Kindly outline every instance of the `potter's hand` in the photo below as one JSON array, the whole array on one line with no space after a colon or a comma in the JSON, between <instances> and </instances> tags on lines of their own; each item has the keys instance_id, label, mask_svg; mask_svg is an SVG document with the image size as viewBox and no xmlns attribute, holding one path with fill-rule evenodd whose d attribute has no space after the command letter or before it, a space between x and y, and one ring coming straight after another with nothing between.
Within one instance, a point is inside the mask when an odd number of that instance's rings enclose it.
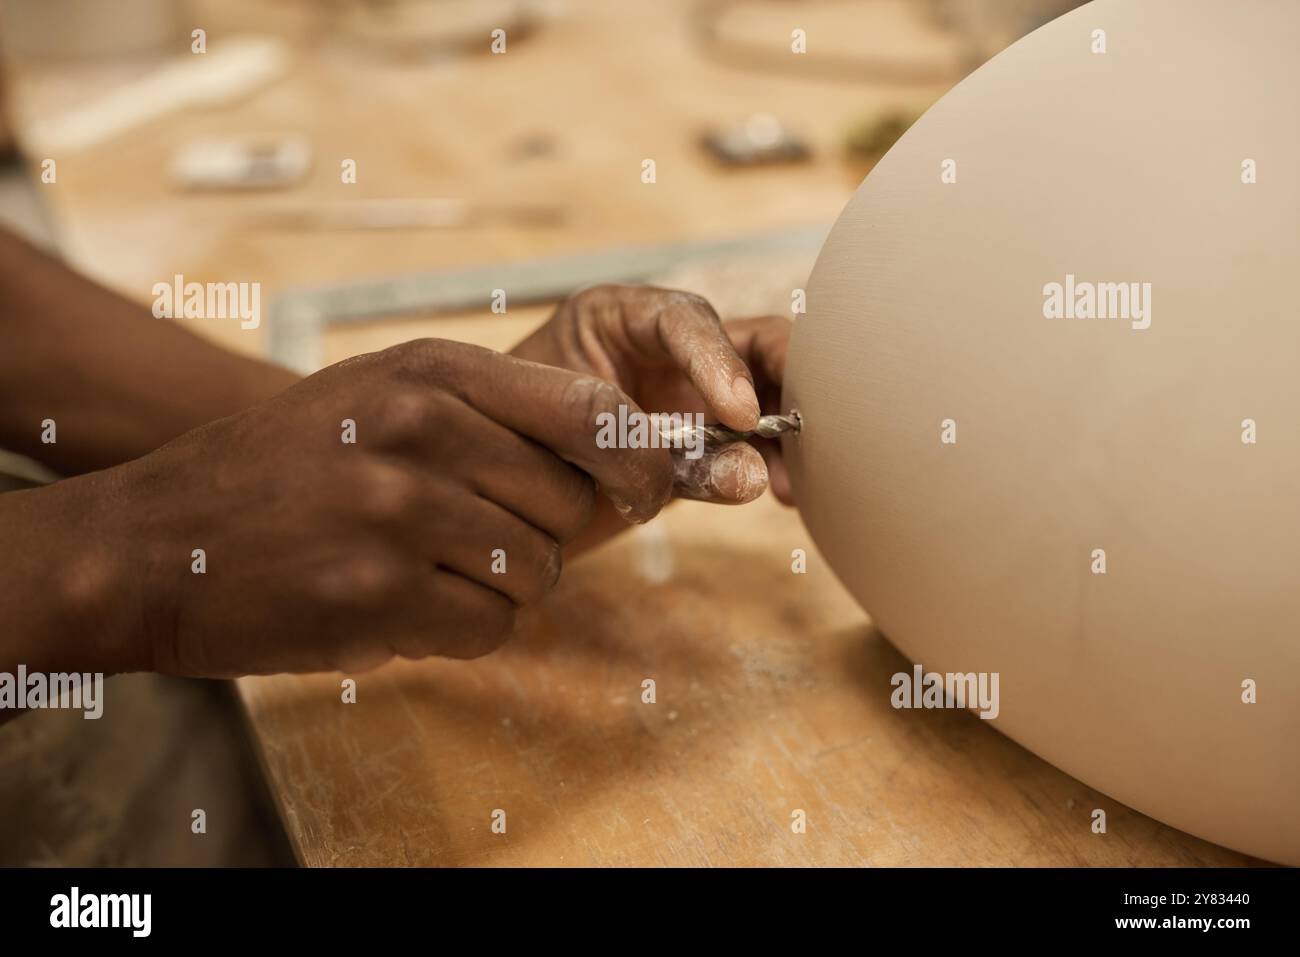
<instances>
[{"instance_id":1,"label":"potter's hand","mask_svg":"<svg viewBox=\"0 0 1300 957\"><path fill-rule=\"evenodd\" d=\"M76 661L75 670L150 670L197 676L365 668L396 655L470 657L492 650L511 633L516 609L542 598L560 575L560 548L588 524L598 490L633 521L650 519L671 497L672 460L666 449L597 449L591 438L595 417L633 402L611 382L454 342L420 340L332 365L258 405L191 431L138 460L39 489L0 496L0 541L33 580L8 575L0 588L0 621L24 624L0 636L0 662ZM60 616L41 618L46 605Z\"/></svg>"},{"instance_id":2,"label":"potter's hand","mask_svg":"<svg viewBox=\"0 0 1300 957\"><path fill-rule=\"evenodd\" d=\"M776 315L722 324L707 300L692 294L646 286L601 285L579 293L564 302L549 321L512 351L517 356L598 376L616 384L648 412L679 413L703 412L734 430L752 430L760 413L780 412L780 386L791 323ZM770 480L775 494L784 502L790 501L789 483L776 441L758 440L753 444L738 442L710 449L697 460L674 454L676 495L724 503L745 503L759 496Z\"/></svg>"}]
</instances>

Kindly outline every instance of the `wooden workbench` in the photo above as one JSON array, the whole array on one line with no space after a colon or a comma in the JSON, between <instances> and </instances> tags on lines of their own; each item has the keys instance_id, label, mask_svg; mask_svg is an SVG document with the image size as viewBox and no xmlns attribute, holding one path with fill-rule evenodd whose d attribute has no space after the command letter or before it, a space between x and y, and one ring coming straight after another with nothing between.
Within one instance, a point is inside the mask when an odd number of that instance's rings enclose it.
<instances>
[{"instance_id":1,"label":"wooden workbench","mask_svg":"<svg viewBox=\"0 0 1300 957\"><path fill-rule=\"evenodd\" d=\"M238 685L291 841L306 864L844 864L1235 864L1246 859L1148 820L1073 781L966 713L892 710L889 677L909 665L872 627L814 551L796 515L767 499L736 510L680 503L658 521L573 563L553 597L527 616L513 645L479 662L399 662L358 678L357 703L342 703L339 675L243 679ZM422 65L376 63L331 41L302 47L287 79L236 106L172 118L81 154L59 157L59 182L45 188L68 255L84 270L144 303L158 280L257 280L267 296L291 286L634 243L704 238L832 221L861 172L844 166L836 152L846 126L885 106L925 105L943 89L887 88L744 73L701 60L684 33L685 1L612 5L586 0L505 55ZM183 197L168 188L165 168L172 148L199 134L296 129L316 144L316 170L293 195L307 203L360 197L449 196L492 201L559 199L568 209L560 228L495 226L430 232L306 232L259 227L256 213L285 196ZM754 111L792 118L818 153L812 164L790 169L725 173L694 145L700 127ZM503 319L430 319L356 327L331 341L331 357L417 335L446 335L504 345L545 315L532 309ZM18 75L18 103L28 119L102 80L97 69L35 65ZM870 4L873 43L932 55L944 45L889 4ZM248 351L261 350L263 333L196 321L197 330ZM551 157L520 159L514 146L541 132L556 143ZM247 6L232 2L205 18L210 43L220 42L222 19ZM358 185L339 184L342 157L358 160ZM774 7L767 25L786 44L791 23ZM656 185L638 181L645 157L658 161ZM807 574L791 572L791 551L808 550ZM1105 836L1090 831L1093 808L1109 814ZM642 701L645 680L655 681L655 703ZM495 811L505 811L505 834L492 830ZM791 828L798 811L807 816L804 834Z\"/></svg>"}]
</instances>

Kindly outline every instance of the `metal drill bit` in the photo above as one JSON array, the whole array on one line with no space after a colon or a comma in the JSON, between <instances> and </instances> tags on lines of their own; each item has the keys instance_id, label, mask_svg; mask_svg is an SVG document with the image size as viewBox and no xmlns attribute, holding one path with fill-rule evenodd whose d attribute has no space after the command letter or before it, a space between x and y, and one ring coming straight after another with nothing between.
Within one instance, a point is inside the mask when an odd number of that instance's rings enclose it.
<instances>
[{"instance_id":1,"label":"metal drill bit","mask_svg":"<svg viewBox=\"0 0 1300 957\"><path fill-rule=\"evenodd\" d=\"M761 416L754 430L748 431L737 431L718 424L694 425L684 425L660 433L666 438L679 445L694 444L698 442L720 444L747 440L754 437L773 438L786 432L800 430L801 423L797 412L792 410L789 414L775 414Z\"/></svg>"}]
</instances>

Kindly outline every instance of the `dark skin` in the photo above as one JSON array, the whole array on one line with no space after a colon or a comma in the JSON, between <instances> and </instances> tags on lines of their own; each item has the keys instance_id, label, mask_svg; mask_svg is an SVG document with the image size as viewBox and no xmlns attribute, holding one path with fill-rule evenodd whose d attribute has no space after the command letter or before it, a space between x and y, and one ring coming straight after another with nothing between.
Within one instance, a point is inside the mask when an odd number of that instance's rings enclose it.
<instances>
[{"instance_id":1,"label":"dark skin","mask_svg":"<svg viewBox=\"0 0 1300 957\"><path fill-rule=\"evenodd\" d=\"M303 380L277 367L227 352L88 281L10 236L0 237L0 444L72 476L44 488L0 495L0 544L7 566L0 590L0 671L151 671L205 677L370 668L393 657L476 657L497 648L513 631L517 611L541 600L558 579L564 558L658 512L676 495L734 504L755 498L768 483L787 502L790 488L776 448L736 443L691 462L665 449L601 449L594 442L596 415L626 406L633 411L704 411L731 428L746 429L777 408L789 323L777 316L722 325L706 301L687 294L645 287L597 286L565 301L552 319L508 355L444 340L418 340L341 362ZM43 419L57 421L57 444L39 442ZM205 550L206 574L191 572L193 549ZM491 571L495 548L507 555L506 574ZM356 443L342 442L343 420L355 421Z\"/></svg>"},{"instance_id":2,"label":"dark skin","mask_svg":"<svg viewBox=\"0 0 1300 957\"><path fill-rule=\"evenodd\" d=\"M573 296L559 307L554 317L512 350L513 355L586 373L617 384L646 411L701 412L736 429L749 430L756 424L755 408L764 414L780 412L781 385L790 330L789 320L774 316L720 323L710 304L696 295L644 286L599 286ZM698 459L675 458L674 495L726 504L741 504L759 496L770 481L774 494L787 505L792 502L788 476L776 441L759 439L753 443L734 443L706 453ZM627 526L610 500L601 500L578 544L594 544Z\"/></svg>"}]
</instances>

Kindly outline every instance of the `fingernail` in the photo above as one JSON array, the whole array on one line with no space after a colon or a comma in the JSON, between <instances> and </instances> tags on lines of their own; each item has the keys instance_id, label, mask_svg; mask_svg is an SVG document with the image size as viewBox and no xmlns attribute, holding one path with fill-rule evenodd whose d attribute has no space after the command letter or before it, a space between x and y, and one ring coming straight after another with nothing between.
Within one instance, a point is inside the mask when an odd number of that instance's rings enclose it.
<instances>
[{"instance_id":1,"label":"fingernail","mask_svg":"<svg viewBox=\"0 0 1300 957\"><path fill-rule=\"evenodd\" d=\"M713 493L724 499L740 503L746 503L758 497L767 485L767 473L761 458L740 448L731 448L716 456L710 468L710 483Z\"/></svg>"},{"instance_id":2,"label":"fingernail","mask_svg":"<svg viewBox=\"0 0 1300 957\"><path fill-rule=\"evenodd\" d=\"M758 400L754 387L748 378L740 376L733 381L731 387L733 395L739 403L747 409L752 409L755 422L760 411Z\"/></svg>"}]
</instances>

